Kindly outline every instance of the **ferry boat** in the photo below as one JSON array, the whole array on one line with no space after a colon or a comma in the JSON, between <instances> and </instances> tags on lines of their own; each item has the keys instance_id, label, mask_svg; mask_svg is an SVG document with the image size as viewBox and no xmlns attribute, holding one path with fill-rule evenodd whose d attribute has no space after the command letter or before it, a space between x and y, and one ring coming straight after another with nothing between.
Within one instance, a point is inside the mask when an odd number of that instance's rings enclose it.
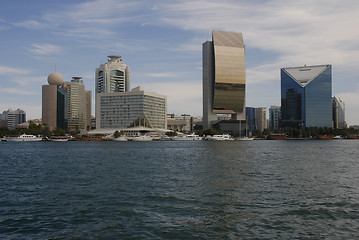
<instances>
[{"instance_id":1,"label":"ferry boat","mask_svg":"<svg viewBox=\"0 0 359 240\"><path fill-rule=\"evenodd\" d=\"M142 136L137 136L132 138L132 141L142 142L147 141L151 141L154 139L150 136L146 135L140 135Z\"/></svg>"},{"instance_id":2,"label":"ferry boat","mask_svg":"<svg viewBox=\"0 0 359 240\"><path fill-rule=\"evenodd\" d=\"M202 136L201 138L200 136L193 133L191 134L179 136L174 137L173 140L178 141L187 141L191 140L189 141L198 140L202 140Z\"/></svg>"},{"instance_id":3,"label":"ferry boat","mask_svg":"<svg viewBox=\"0 0 359 240\"><path fill-rule=\"evenodd\" d=\"M125 137L123 136L122 136L115 138L111 138L112 141L124 142L129 140Z\"/></svg>"},{"instance_id":4,"label":"ferry boat","mask_svg":"<svg viewBox=\"0 0 359 240\"><path fill-rule=\"evenodd\" d=\"M245 137L240 137L235 140L246 141L252 141L255 139L251 137L243 136Z\"/></svg>"},{"instance_id":5,"label":"ferry boat","mask_svg":"<svg viewBox=\"0 0 359 240\"><path fill-rule=\"evenodd\" d=\"M268 135L267 139L270 140L286 140L287 137L286 134L278 133L275 133Z\"/></svg>"},{"instance_id":6,"label":"ferry boat","mask_svg":"<svg viewBox=\"0 0 359 240\"><path fill-rule=\"evenodd\" d=\"M48 138L49 141L56 142L64 142L69 141L69 137L67 136L50 136L52 137Z\"/></svg>"},{"instance_id":7,"label":"ferry boat","mask_svg":"<svg viewBox=\"0 0 359 240\"><path fill-rule=\"evenodd\" d=\"M230 141L235 140L228 134L224 134L220 135L214 135L208 138L208 140L215 141Z\"/></svg>"},{"instance_id":8,"label":"ferry boat","mask_svg":"<svg viewBox=\"0 0 359 240\"><path fill-rule=\"evenodd\" d=\"M43 140L42 137L33 135L22 134L22 135L14 137L11 136L3 138L5 139L5 141L22 142L28 142L41 141Z\"/></svg>"}]
</instances>

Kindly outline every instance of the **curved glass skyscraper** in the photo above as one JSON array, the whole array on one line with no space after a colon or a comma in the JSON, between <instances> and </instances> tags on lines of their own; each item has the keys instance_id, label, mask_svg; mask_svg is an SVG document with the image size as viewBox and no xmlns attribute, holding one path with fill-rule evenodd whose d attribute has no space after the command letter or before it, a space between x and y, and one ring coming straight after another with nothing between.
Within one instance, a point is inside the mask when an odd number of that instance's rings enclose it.
<instances>
[{"instance_id":1,"label":"curved glass skyscraper","mask_svg":"<svg viewBox=\"0 0 359 240\"><path fill-rule=\"evenodd\" d=\"M205 129L211 127L214 121L217 120L217 114L232 114L232 119L234 120L245 119L245 86L246 82L245 63L245 47L243 41L242 33L225 32L221 31L212 31L212 41L208 41L203 44L203 124Z\"/></svg>"},{"instance_id":2,"label":"curved glass skyscraper","mask_svg":"<svg viewBox=\"0 0 359 240\"><path fill-rule=\"evenodd\" d=\"M319 65L315 66L308 66L288 68L281 68L281 127L332 127L332 106L331 102L332 96L332 69L331 65Z\"/></svg>"}]
</instances>

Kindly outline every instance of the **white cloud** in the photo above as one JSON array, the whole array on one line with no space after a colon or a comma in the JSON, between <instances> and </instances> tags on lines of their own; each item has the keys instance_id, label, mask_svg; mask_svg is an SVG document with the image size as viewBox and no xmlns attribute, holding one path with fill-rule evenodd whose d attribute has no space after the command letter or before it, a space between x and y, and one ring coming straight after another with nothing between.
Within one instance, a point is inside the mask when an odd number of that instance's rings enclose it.
<instances>
[{"instance_id":1,"label":"white cloud","mask_svg":"<svg viewBox=\"0 0 359 240\"><path fill-rule=\"evenodd\" d=\"M9 93L19 95L36 95L36 93L34 92L32 92L27 89L12 88L0 87L0 92L3 93Z\"/></svg>"},{"instance_id":2,"label":"white cloud","mask_svg":"<svg viewBox=\"0 0 359 240\"><path fill-rule=\"evenodd\" d=\"M144 90L148 92L155 92L158 94L167 95L167 113L185 114L189 114L197 116L200 113L202 113L202 88L201 81L198 82L163 82L147 83L140 85Z\"/></svg>"},{"instance_id":3,"label":"white cloud","mask_svg":"<svg viewBox=\"0 0 359 240\"><path fill-rule=\"evenodd\" d=\"M47 76L41 76L39 77L16 77L12 79L12 81L20 86L24 87L25 86L36 86L36 87L40 86L44 84L47 84Z\"/></svg>"},{"instance_id":4,"label":"white cloud","mask_svg":"<svg viewBox=\"0 0 359 240\"><path fill-rule=\"evenodd\" d=\"M0 75L10 75L8 74L15 75L13 74L18 75L25 75L30 73L30 70L16 68L4 66L0 65Z\"/></svg>"},{"instance_id":5,"label":"white cloud","mask_svg":"<svg viewBox=\"0 0 359 240\"><path fill-rule=\"evenodd\" d=\"M32 53L39 55L46 55L59 53L61 50L62 49L58 46L51 44L31 44L32 48L28 50Z\"/></svg>"},{"instance_id":6,"label":"white cloud","mask_svg":"<svg viewBox=\"0 0 359 240\"><path fill-rule=\"evenodd\" d=\"M152 77L165 78L169 78L177 76L177 74L176 73L166 72L160 72L156 73L147 73L148 76Z\"/></svg>"}]
</instances>

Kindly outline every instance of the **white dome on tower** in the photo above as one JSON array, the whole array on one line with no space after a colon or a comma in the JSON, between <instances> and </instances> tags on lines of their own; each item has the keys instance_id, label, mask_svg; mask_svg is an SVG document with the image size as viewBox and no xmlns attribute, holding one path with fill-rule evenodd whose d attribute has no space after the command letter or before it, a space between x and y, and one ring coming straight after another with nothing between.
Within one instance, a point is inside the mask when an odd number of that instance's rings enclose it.
<instances>
[{"instance_id":1,"label":"white dome on tower","mask_svg":"<svg viewBox=\"0 0 359 240\"><path fill-rule=\"evenodd\" d=\"M50 74L49 73L47 80L50 86L51 85L55 85L59 86L63 84L64 80L63 76L59 73L58 72L54 72Z\"/></svg>"}]
</instances>

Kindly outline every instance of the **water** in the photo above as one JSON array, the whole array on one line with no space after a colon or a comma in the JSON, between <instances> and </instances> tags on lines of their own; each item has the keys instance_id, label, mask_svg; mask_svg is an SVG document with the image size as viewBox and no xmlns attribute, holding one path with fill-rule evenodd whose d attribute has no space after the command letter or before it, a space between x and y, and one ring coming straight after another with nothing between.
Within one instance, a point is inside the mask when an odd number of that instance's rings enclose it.
<instances>
[{"instance_id":1,"label":"water","mask_svg":"<svg viewBox=\"0 0 359 240\"><path fill-rule=\"evenodd\" d=\"M324 141L259 141L209 142L205 141L177 142L40 142L28 143L0 142L0 239L246 239L250 238L269 239L359 239L359 141L352 140Z\"/></svg>"}]
</instances>

